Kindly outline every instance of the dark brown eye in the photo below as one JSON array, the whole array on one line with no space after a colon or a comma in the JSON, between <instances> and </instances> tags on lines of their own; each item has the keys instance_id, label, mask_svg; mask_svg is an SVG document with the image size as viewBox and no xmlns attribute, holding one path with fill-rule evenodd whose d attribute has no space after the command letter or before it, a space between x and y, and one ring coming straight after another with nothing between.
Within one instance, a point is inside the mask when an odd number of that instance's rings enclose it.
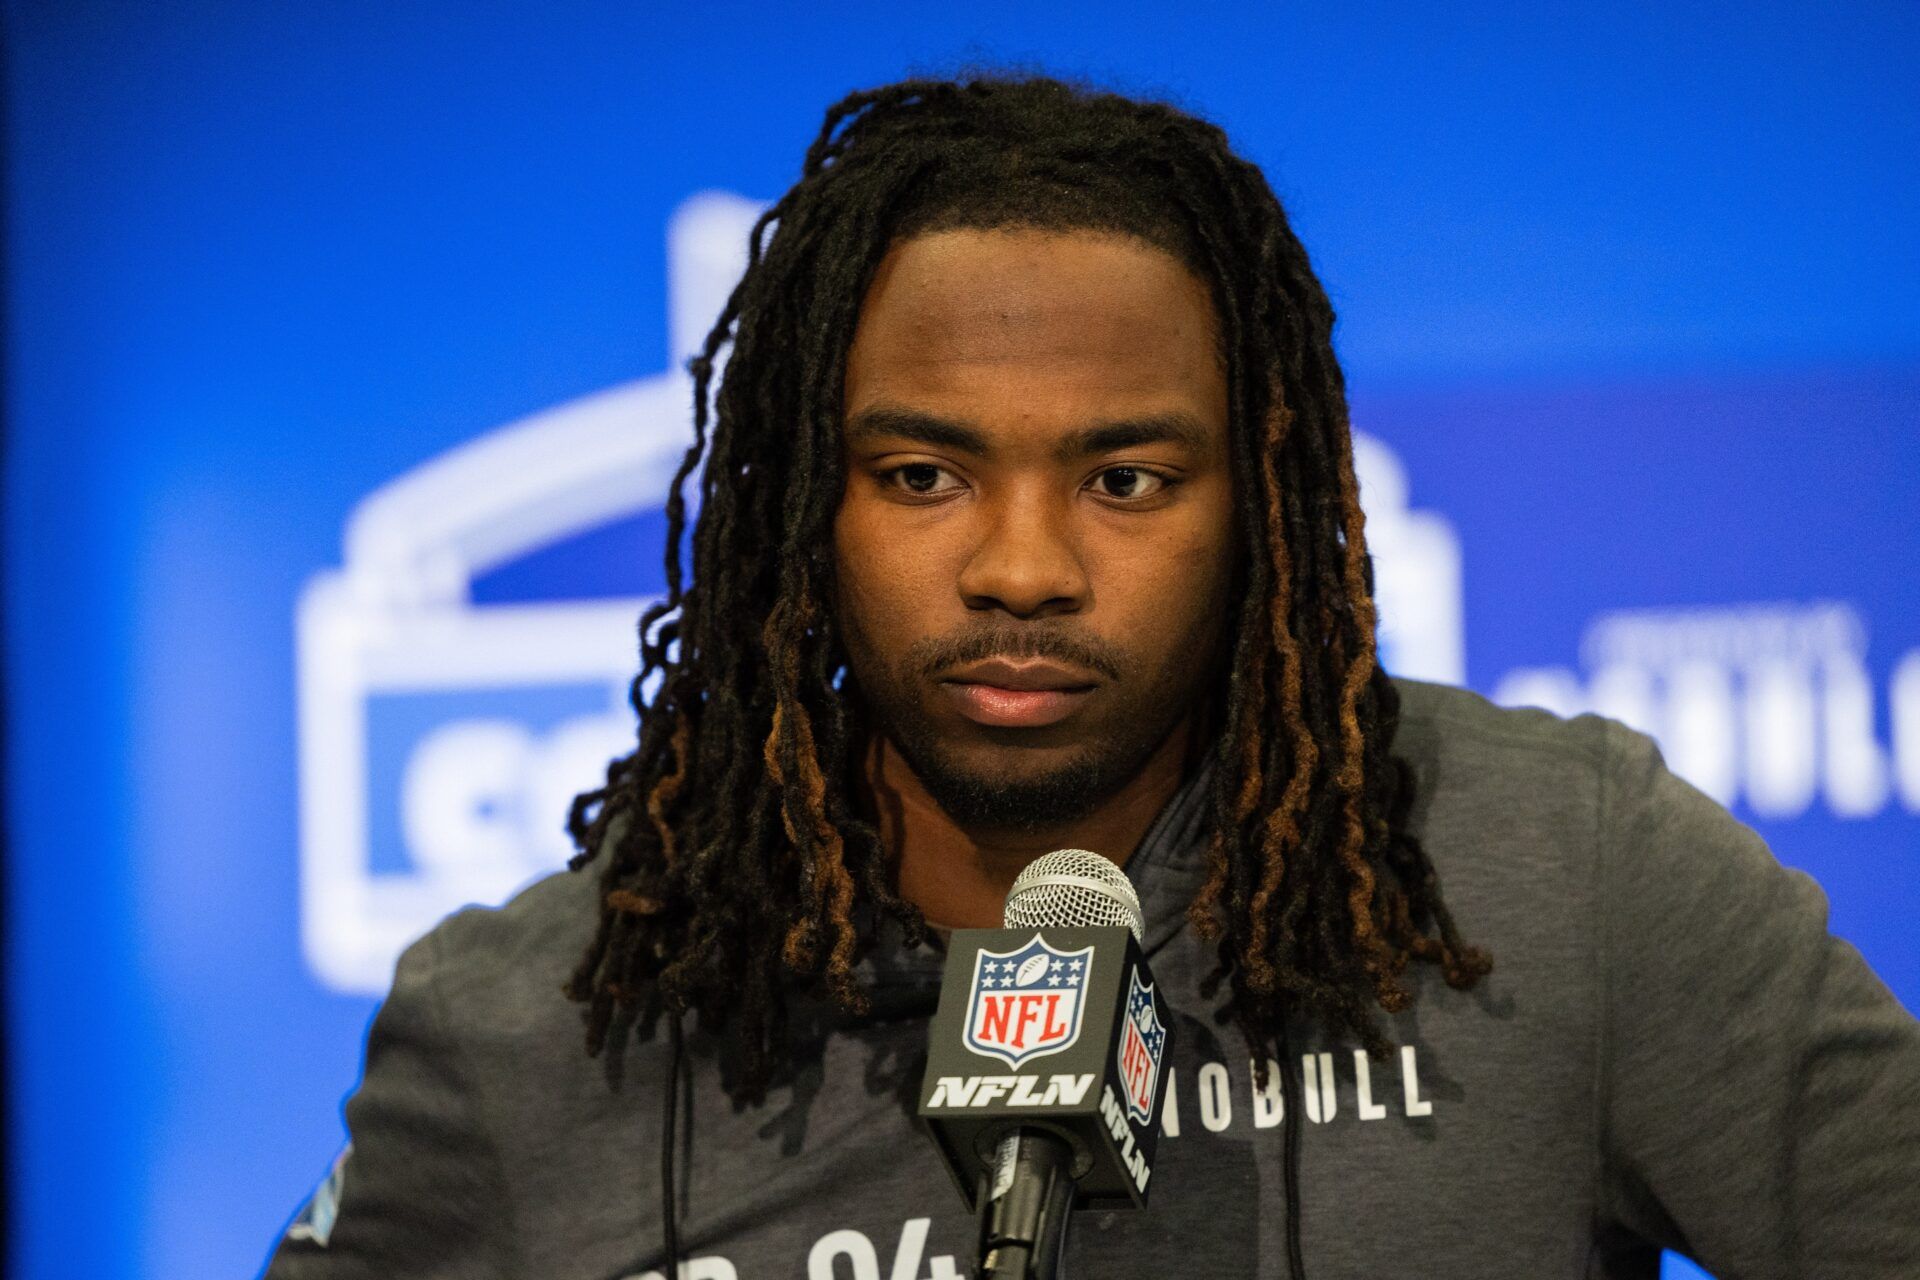
<instances>
[{"instance_id":1,"label":"dark brown eye","mask_svg":"<svg viewBox=\"0 0 1920 1280\"><path fill-rule=\"evenodd\" d=\"M882 482L887 487L918 496L943 496L962 487L957 477L944 468L932 463L908 463L887 470L880 475Z\"/></svg>"},{"instance_id":2,"label":"dark brown eye","mask_svg":"<svg viewBox=\"0 0 1920 1280\"><path fill-rule=\"evenodd\" d=\"M1107 496L1118 498L1137 498L1151 495L1164 485L1163 477L1134 467L1112 467L1101 472L1097 481L1102 492Z\"/></svg>"}]
</instances>

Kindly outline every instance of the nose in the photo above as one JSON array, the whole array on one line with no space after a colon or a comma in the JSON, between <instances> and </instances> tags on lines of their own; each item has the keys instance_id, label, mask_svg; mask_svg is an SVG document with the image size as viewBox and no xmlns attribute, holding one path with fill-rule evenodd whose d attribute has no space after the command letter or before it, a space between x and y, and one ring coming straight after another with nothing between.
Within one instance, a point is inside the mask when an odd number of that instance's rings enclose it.
<instances>
[{"instance_id":1,"label":"nose","mask_svg":"<svg viewBox=\"0 0 1920 1280\"><path fill-rule=\"evenodd\" d=\"M994 503L982 505L980 536L959 576L958 588L968 609L999 610L1023 619L1074 613L1086 607L1090 600L1090 584L1069 513L1057 509L1055 504L1035 494L1009 493Z\"/></svg>"}]
</instances>

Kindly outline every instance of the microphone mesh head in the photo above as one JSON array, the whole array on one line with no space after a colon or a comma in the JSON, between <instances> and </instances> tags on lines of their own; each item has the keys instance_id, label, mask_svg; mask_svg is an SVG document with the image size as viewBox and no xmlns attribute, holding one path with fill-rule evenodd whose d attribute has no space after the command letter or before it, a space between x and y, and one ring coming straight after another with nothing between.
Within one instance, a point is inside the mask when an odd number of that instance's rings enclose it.
<instances>
[{"instance_id":1,"label":"microphone mesh head","mask_svg":"<svg viewBox=\"0 0 1920 1280\"><path fill-rule=\"evenodd\" d=\"M1004 924L1007 928L1127 926L1142 945L1143 919L1138 897L1126 874L1110 860L1086 850L1060 850L1044 855L1028 865L1012 886L1005 905Z\"/></svg>"}]
</instances>

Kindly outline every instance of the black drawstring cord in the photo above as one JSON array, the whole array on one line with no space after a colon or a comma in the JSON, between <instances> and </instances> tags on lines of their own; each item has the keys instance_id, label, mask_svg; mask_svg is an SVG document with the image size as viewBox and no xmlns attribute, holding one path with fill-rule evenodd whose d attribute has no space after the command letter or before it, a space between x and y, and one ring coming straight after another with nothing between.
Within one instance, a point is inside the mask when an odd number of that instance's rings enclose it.
<instances>
[{"instance_id":1,"label":"black drawstring cord","mask_svg":"<svg viewBox=\"0 0 1920 1280\"><path fill-rule=\"evenodd\" d=\"M1301 1238L1300 1168L1303 1094L1287 1030L1287 1021L1283 1014L1278 1032L1278 1046L1282 1079L1283 1113L1283 1172L1286 1218L1286 1234L1289 1274L1293 1280L1306 1280Z\"/></svg>"},{"instance_id":2,"label":"black drawstring cord","mask_svg":"<svg viewBox=\"0 0 1920 1280\"><path fill-rule=\"evenodd\" d=\"M669 1013L668 1018L670 1052L665 1093L666 1097L661 1155L662 1215L666 1258L661 1274L668 1280L678 1280L679 1244L676 1216L675 1170L676 1124L680 1098L679 1084L683 1059L682 1026L679 1013Z\"/></svg>"}]
</instances>

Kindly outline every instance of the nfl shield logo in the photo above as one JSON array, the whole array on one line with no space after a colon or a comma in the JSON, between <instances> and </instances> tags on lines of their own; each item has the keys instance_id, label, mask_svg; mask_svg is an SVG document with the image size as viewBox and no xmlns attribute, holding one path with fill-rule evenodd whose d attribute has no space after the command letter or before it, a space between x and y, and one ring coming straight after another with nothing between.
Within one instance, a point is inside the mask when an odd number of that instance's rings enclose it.
<instances>
[{"instance_id":1,"label":"nfl shield logo","mask_svg":"<svg viewBox=\"0 0 1920 1280\"><path fill-rule=\"evenodd\" d=\"M1149 1122L1167 1032L1158 1015L1153 986L1141 983L1140 972L1137 966L1130 975L1130 989L1117 1059L1128 1114L1136 1124L1145 1125Z\"/></svg>"},{"instance_id":2,"label":"nfl shield logo","mask_svg":"<svg viewBox=\"0 0 1920 1280\"><path fill-rule=\"evenodd\" d=\"M1016 1068L1029 1059L1059 1052L1076 1043L1081 1027L1085 993L1094 947L1069 952L1052 948L1037 933L1029 943L1005 954L984 950L977 953L966 1022L965 1043L975 1053L996 1057Z\"/></svg>"}]
</instances>

